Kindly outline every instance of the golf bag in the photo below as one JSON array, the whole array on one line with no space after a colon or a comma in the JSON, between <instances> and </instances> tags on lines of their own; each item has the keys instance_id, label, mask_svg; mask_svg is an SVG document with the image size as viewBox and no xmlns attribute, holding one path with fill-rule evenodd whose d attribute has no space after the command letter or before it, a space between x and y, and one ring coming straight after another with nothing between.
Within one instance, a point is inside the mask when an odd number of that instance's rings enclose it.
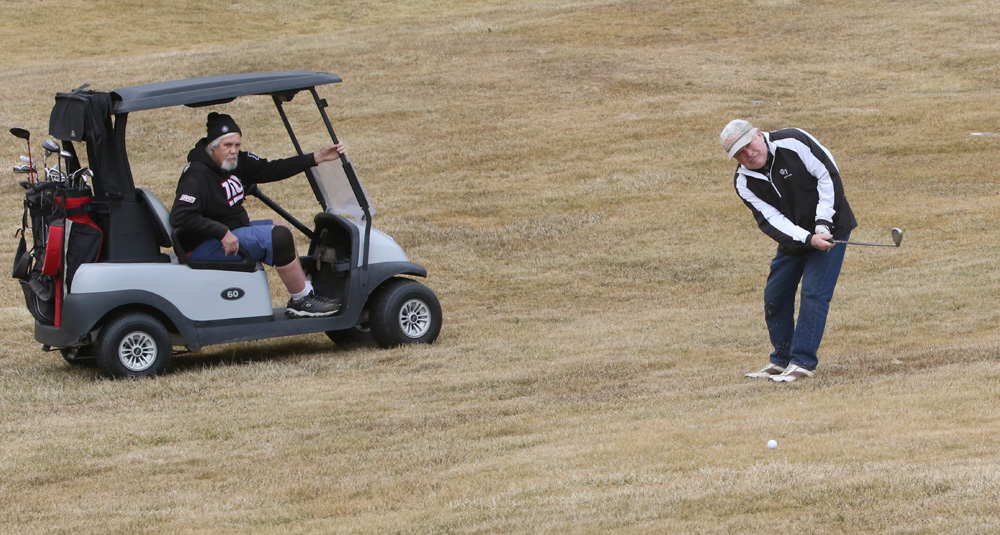
<instances>
[{"instance_id":1,"label":"golf bag","mask_svg":"<svg viewBox=\"0 0 1000 535\"><path fill-rule=\"evenodd\" d=\"M73 277L81 264L98 261L104 234L92 218L92 195L89 187L69 188L62 182L40 182L26 185L24 208L19 242L12 272L13 277L20 280L28 309L38 322L59 327L63 294L70 292ZM30 222L31 248L29 249L25 234Z\"/></svg>"}]
</instances>

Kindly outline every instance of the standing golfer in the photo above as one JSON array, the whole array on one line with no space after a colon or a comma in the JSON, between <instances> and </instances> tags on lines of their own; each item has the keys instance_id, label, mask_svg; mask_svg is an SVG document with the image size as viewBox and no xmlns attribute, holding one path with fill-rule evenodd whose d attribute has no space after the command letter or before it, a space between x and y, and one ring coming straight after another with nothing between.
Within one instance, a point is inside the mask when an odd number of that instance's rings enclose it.
<instances>
[{"instance_id":1,"label":"standing golfer","mask_svg":"<svg viewBox=\"0 0 1000 535\"><path fill-rule=\"evenodd\" d=\"M845 196L838 168L831 153L807 132L796 128L787 128L765 134L745 120L732 120L721 132L720 141L727 154L739 162L733 182L737 193L751 211L760 229L778 243L777 252L771 263L764 294L766 323L773 348L768 366L745 377L764 378L780 382L790 382L813 376L818 362L817 353L824 331L829 307L841 268L846 246L832 243L833 238L846 240L857 223ZM800 282L802 287L798 320L794 317L796 296Z\"/></svg>"}]
</instances>

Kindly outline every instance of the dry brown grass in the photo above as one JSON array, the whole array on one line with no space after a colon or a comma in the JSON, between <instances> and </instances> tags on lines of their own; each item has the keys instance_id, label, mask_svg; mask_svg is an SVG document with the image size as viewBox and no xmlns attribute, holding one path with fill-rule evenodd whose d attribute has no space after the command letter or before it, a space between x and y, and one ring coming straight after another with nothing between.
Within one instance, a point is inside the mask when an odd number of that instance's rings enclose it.
<instances>
[{"instance_id":1,"label":"dry brown grass","mask_svg":"<svg viewBox=\"0 0 1000 535\"><path fill-rule=\"evenodd\" d=\"M994 249L1000 138L968 135L998 129L997 93L1000 10L994 2L669 1L658 0L337 2L332 8L303 3L13 1L3 2L0 124L27 126L42 140L54 93L88 82L100 89L220 72L295 69L335 71L345 83L325 89L334 121L380 210L375 222L431 272L427 282L442 299L446 322L438 344L389 350L335 348L322 335L219 347L177 358L174 372L150 381L107 381L40 351L14 281L0 289L0 531L14 533L814 533L983 534L1000 532L1000 442L998 270ZM772 247L731 190L731 168L714 139L732 117L746 117L764 129L803 126L834 151L860 224L856 239L884 240L893 225L907 230L900 250L851 249L836 296L816 380L781 387L744 381L741 374L764 362L768 350L759 301ZM139 180L168 199L189 145L202 133L204 111L172 110L130 117L132 166ZM290 152L265 101L233 105L252 150L271 157ZM8 229L18 223L20 196L12 179L0 186L0 205ZM288 183L266 190L306 217L311 208ZM0 150L13 163L24 144L4 134ZM0 257L10 258L15 242L6 241Z\"/></svg>"}]
</instances>

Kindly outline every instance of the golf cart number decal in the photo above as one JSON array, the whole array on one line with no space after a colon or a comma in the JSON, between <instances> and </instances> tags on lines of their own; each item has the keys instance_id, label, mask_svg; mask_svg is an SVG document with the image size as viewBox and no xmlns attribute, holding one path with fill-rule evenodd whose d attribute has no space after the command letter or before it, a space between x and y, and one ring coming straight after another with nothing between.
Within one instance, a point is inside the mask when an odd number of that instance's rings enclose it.
<instances>
[{"instance_id":1,"label":"golf cart number decal","mask_svg":"<svg viewBox=\"0 0 1000 535\"><path fill-rule=\"evenodd\" d=\"M233 206L244 198L244 188L239 178L232 174L227 180L221 184L225 190L229 206Z\"/></svg>"},{"instance_id":2,"label":"golf cart number decal","mask_svg":"<svg viewBox=\"0 0 1000 535\"><path fill-rule=\"evenodd\" d=\"M221 297L225 300L229 301L233 301L237 300L241 298L245 295L245 290L236 287L227 289L222 292Z\"/></svg>"}]
</instances>

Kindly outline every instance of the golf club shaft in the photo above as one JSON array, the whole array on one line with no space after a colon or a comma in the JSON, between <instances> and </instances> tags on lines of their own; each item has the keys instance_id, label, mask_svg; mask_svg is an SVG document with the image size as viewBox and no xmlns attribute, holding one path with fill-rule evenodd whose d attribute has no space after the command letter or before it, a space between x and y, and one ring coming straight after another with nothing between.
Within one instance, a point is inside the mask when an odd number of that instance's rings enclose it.
<instances>
[{"instance_id":1,"label":"golf club shaft","mask_svg":"<svg viewBox=\"0 0 1000 535\"><path fill-rule=\"evenodd\" d=\"M26 140L27 144L28 158L32 163L30 166L29 181L33 184L37 183L37 176L35 168L33 164L33 159L31 155L30 140Z\"/></svg>"},{"instance_id":2,"label":"golf club shaft","mask_svg":"<svg viewBox=\"0 0 1000 535\"><path fill-rule=\"evenodd\" d=\"M834 243L839 244L845 244L867 246L874 246L893 247L897 247L900 245L894 244L888 244L872 243L858 242L843 240L830 240Z\"/></svg>"}]
</instances>

